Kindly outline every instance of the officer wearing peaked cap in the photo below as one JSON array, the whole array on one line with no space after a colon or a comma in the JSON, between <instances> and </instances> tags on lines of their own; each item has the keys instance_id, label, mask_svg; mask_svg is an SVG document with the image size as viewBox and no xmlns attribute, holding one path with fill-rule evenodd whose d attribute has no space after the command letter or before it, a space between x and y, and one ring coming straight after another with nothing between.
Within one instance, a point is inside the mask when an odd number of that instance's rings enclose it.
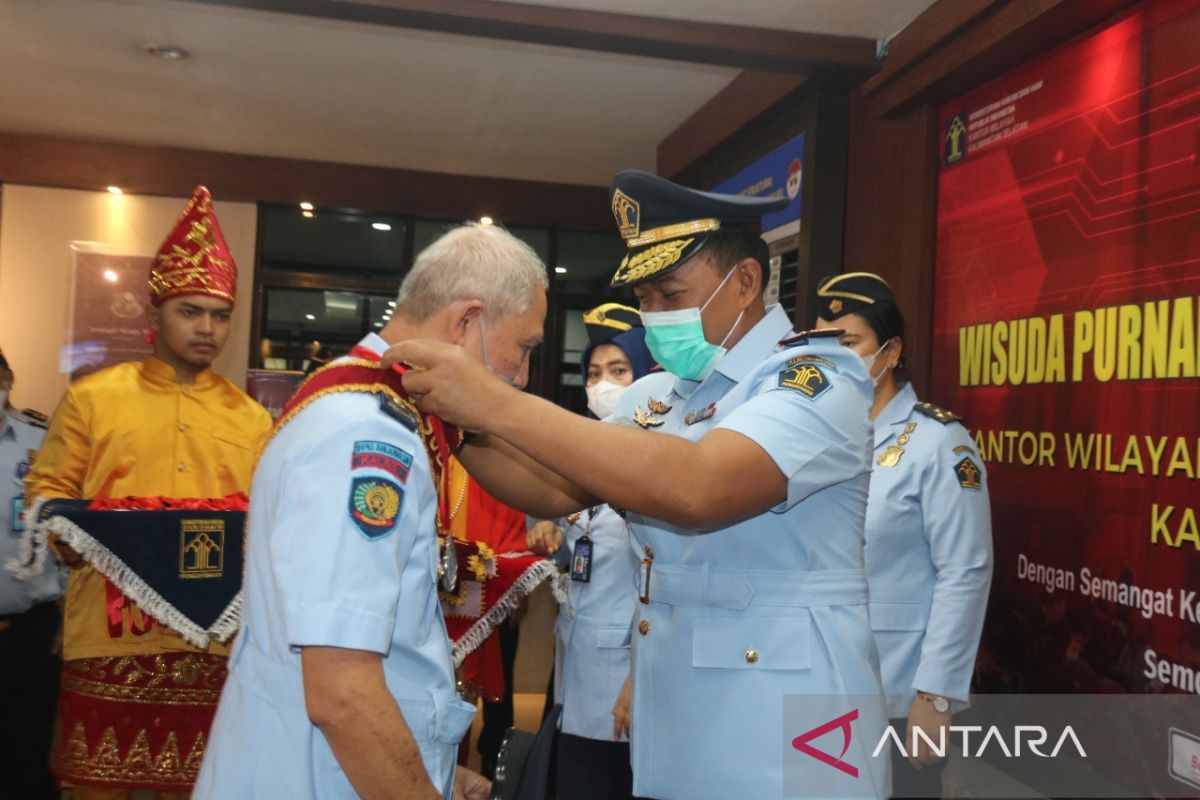
<instances>
[{"instance_id":1,"label":"officer wearing peaked cap","mask_svg":"<svg viewBox=\"0 0 1200 800\"><path fill-rule=\"evenodd\" d=\"M780 306L764 307L763 295L767 249L760 236L761 216L786 202L700 193L642 172L619 173L611 188L612 209L628 251L612 282L634 288L649 349L664 369L632 384L604 424L588 420L506 386L447 349L413 342L389 353L426 369L407 374L405 384L426 408L477 433L459 455L473 475L504 500L539 517L560 516L602 500L626 510L639 560L639 600L632 623L631 740L635 796L660 798L776 797L790 792L887 796L887 764L869 756L885 725L878 662L869 626L862 526L869 483L871 386L860 359L829 334L793 335L791 322ZM829 720L785 717L785 697L794 694L854 694L858 713L842 759L856 768L854 778L790 747L794 737Z\"/></svg>"},{"instance_id":2,"label":"officer wearing peaked cap","mask_svg":"<svg viewBox=\"0 0 1200 800\"><path fill-rule=\"evenodd\" d=\"M904 321L887 282L872 273L854 272L823 279L817 290L818 325L843 328L842 343L862 357L873 382L874 460L866 518L866 555L871 621L879 653L890 718L906 743L908 725L919 726L936 742L938 727L950 723L950 712L966 705L984 618L992 571L991 527L985 468L958 416L931 403L920 401L910 383L897 381L895 371L903 356ZM943 762L921 744L914 759L920 770L893 751L893 783L897 797L940 797Z\"/></svg>"}]
</instances>

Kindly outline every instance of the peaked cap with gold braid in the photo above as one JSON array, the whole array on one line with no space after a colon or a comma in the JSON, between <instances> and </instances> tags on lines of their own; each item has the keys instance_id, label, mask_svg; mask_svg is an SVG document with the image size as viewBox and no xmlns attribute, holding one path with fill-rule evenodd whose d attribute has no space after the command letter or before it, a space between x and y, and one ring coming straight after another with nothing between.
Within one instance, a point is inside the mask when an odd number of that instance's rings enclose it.
<instances>
[{"instance_id":1,"label":"peaked cap with gold braid","mask_svg":"<svg viewBox=\"0 0 1200 800\"><path fill-rule=\"evenodd\" d=\"M832 321L844 315L858 311L877 302L889 300L895 302L891 290L883 278L872 273L862 272L851 272L822 279L817 289L816 316L828 321Z\"/></svg>"},{"instance_id":2,"label":"peaked cap with gold braid","mask_svg":"<svg viewBox=\"0 0 1200 800\"><path fill-rule=\"evenodd\" d=\"M633 286L666 274L681 266L704 246L711 234L717 231L751 231L756 235L760 234L763 215L783 209L789 201L787 197L767 199L703 192L687 188L642 171L627 170L617 174L610 187L611 207L621 236L629 249L610 282L613 287Z\"/></svg>"}]
</instances>

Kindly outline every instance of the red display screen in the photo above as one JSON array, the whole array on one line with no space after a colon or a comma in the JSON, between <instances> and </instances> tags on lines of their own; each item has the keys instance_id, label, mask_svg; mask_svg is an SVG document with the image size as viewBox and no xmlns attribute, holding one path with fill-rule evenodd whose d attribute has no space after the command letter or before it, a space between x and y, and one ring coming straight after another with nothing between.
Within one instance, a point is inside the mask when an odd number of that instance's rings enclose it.
<instances>
[{"instance_id":1,"label":"red display screen","mask_svg":"<svg viewBox=\"0 0 1200 800\"><path fill-rule=\"evenodd\" d=\"M963 415L988 466L997 564L977 674L982 691L1200 691L1200 292L1200 5L1193 1L1150 0L1095 30L943 106L931 399Z\"/></svg>"}]
</instances>

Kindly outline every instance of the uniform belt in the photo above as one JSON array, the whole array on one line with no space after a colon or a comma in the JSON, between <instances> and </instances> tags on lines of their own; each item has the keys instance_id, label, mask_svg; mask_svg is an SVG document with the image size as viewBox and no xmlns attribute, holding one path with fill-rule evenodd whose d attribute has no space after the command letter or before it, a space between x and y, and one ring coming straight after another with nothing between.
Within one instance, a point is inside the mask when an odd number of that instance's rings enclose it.
<instances>
[{"instance_id":1,"label":"uniform belt","mask_svg":"<svg viewBox=\"0 0 1200 800\"><path fill-rule=\"evenodd\" d=\"M865 605L868 601L867 581L863 570L762 571L722 569L706 563L698 566L664 565L652 564L640 573L642 595L650 602L678 606L707 606L742 610L751 605L798 607L815 606Z\"/></svg>"}]
</instances>

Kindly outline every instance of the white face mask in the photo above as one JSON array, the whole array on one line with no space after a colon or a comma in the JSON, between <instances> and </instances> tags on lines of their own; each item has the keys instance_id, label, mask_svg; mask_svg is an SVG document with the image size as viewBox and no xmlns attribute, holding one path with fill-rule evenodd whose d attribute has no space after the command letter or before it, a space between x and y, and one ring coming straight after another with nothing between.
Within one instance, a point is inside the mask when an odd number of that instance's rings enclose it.
<instances>
[{"instance_id":1,"label":"white face mask","mask_svg":"<svg viewBox=\"0 0 1200 800\"><path fill-rule=\"evenodd\" d=\"M585 387L587 398L587 408L599 419L604 419L612 414L623 392L626 387L619 385L607 380L600 380L594 385Z\"/></svg>"},{"instance_id":2,"label":"white face mask","mask_svg":"<svg viewBox=\"0 0 1200 800\"><path fill-rule=\"evenodd\" d=\"M888 364L876 376L872 376L872 372L873 366L877 358L890 343L893 339L887 339L880 348L871 355L861 357L868 375L871 379L874 386L878 386L880 381L889 368L890 370L892 365Z\"/></svg>"}]
</instances>

